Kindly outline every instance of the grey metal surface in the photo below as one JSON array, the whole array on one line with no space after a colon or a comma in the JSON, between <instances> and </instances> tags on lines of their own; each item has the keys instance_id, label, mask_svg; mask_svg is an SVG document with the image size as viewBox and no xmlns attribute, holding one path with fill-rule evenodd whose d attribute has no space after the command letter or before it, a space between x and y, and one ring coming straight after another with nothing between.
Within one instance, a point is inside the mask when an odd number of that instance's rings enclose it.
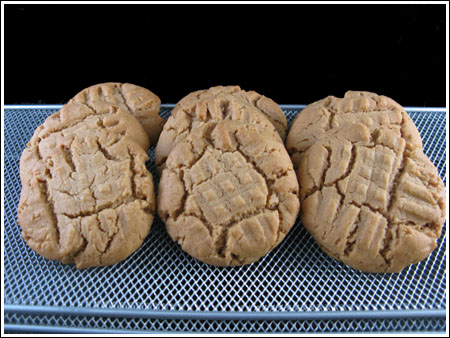
<instances>
[{"instance_id":1,"label":"grey metal surface","mask_svg":"<svg viewBox=\"0 0 450 338\"><path fill-rule=\"evenodd\" d=\"M21 238L16 219L17 207L21 187L19 177L19 158L36 127L58 108L40 109L15 107L4 110L5 149L4 184L5 223L4 268L5 329L9 332L42 331L46 330L75 332L79 330L123 330L217 332L297 332L301 331L326 332L388 331L441 332L446 330L445 312L446 308L445 273L446 249L445 226L437 248L425 261L407 268L399 274L369 274L356 271L330 258L320 250L311 237L303 228L300 219L279 247L252 265L234 268L219 268L200 263L183 252L168 236L161 221L156 217L150 233L141 248L125 261L110 267L77 270L72 266L46 260L32 251ZM425 152L435 164L446 183L446 112L442 110L428 110L410 109L410 114L422 135ZM283 107L290 122L302 108L292 105ZM150 149L148 167L156 178L153 163L154 149ZM162 114L165 118L169 115L171 106L164 105Z\"/></svg>"},{"instance_id":2,"label":"grey metal surface","mask_svg":"<svg viewBox=\"0 0 450 338\"><path fill-rule=\"evenodd\" d=\"M308 332L322 333L337 332L351 332L382 333L387 331L420 333L427 332L440 332L445 325L445 318L406 318L394 319L390 318L376 319L345 319L341 320L323 319L297 320L266 320L262 321L236 320L211 320L189 319L182 320L176 319L128 318L116 318L96 316L30 315L7 313L5 317L6 324L5 329L12 333L31 332L68 333L82 333L93 332L97 333L146 332L189 332L204 333L212 331L216 333L248 333L271 332L277 333Z\"/></svg>"}]
</instances>

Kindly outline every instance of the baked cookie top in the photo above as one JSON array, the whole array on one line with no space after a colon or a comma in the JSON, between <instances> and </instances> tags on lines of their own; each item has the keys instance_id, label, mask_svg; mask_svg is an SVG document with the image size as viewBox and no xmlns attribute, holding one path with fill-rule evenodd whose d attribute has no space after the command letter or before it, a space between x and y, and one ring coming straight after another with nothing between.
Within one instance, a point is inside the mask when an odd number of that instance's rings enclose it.
<instances>
[{"instance_id":1,"label":"baked cookie top","mask_svg":"<svg viewBox=\"0 0 450 338\"><path fill-rule=\"evenodd\" d=\"M155 151L155 163L159 173L163 169L167 158L174 147L188 136L192 130L211 121L232 120L252 124L265 131L269 138L275 139L282 143L281 139L277 133L274 127L264 114L253 106L242 100L228 94L224 94L217 96L209 96L193 101L186 102L181 106L173 110L171 115L165 125L158 141Z\"/></svg>"},{"instance_id":2,"label":"baked cookie top","mask_svg":"<svg viewBox=\"0 0 450 338\"><path fill-rule=\"evenodd\" d=\"M400 272L403 268L426 258L436 246L436 241L440 236L445 217L445 187L434 166L419 147L408 148L406 140L399 136L396 129L386 128L372 131L363 123L345 125L341 128L332 131L312 145L303 155L297 172L301 186L302 220L305 226L325 252L354 268L368 272Z\"/></svg>"},{"instance_id":3,"label":"baked cookie top","mask_svg":"<svg viewBox=\"0 0 450 338\"><path fill-rule=\"evenodd\" d=\"M224 95L230 95L246 102L252 105L266 115L270 122L272 123L282 139L284 141L286 134L287 122L285 114L278 104L271 99L260 94L254 91L247 91L243 90L238 86L216 86L208 89L195 91L189 94L179 101L174 109L176 111L186 105L190 106L198 100L201 100L216 96Z\"/></svg>"},{"instance_id":4,"label":"baked cookie top","mask_svg":"<svg viewBox=\"0 0 450 338\"><path fill-rule=\"evenodd\" d=\"M293 225L299 210L298 183L289 157L282 143L262 133L256 126L229 120L217 122L210 122L192 131L190 135L173 149L168 158L159 183L157 202L158 215L165 221L167 230L172 239L180 244L183 250L199 260L213 265L226 266L248 264L256 261L280 243Z\"/></svg>"},{"instance_id":5,"label":"baked cookie top","mask_svg":"<svg viewBox=\"0 0 450 338\"><path fill-rule=\"evenodd\" d=\"M47 259L60 260L64 263L74 263L79 268L114 264L126 258L141 245L151 226L155 207L154 190L152 176L146 168L147 152L135 140L139 132L147 138L146 134L135 118L117 106L100 102L92 102L88 108L85 104L74 103L66 105L58 112L49 117L36 131L23 153L20 162L20 173L22 188L18 210L18 222L22 229L22 236L31 248Z\"/></svg>"},{"instance_id":6,"label":"baked cookie top","mask_svg":"<svg viewBox=\"0 0 450 338\"><path fill-rule=\"evenodd\" d=\"M46 138L49 134L60 132L67 128L71 127L77 124L81 125L87 121L97 121L100 127L104 127L121 137L125 136L131 139L141 146L146 151L149 147L149 142L147 134L140 123L125 109L119 105L108 103L105 101L92 101L88 104L75 102L64 105L61 110L51 115L45 120L43 124L37 127L28 145L35 145L39 143L41 139Z\"/></svg>"},{"instance_id":7,"label":"baked cookie top","mask_svg":"<svg viewBox=\"0 0 450 338\"><path fill-rule=\"evenodd\" d=\"M69 103L77 102L82 103L89 104L94 101L103 101L114 104L119 105L124 109L130 112L142 125L148 136L151 145L157 141L165 121L159 114L161 101L154 93L147 89L133 84L125 83L112 83L103 83L94 85L84 89L78 93L75 97L70 100Z\"/></svg>"},{"instance_id":8,"label":"baked cookie top","mask_svg":"<svg viewBox=\"0 0 450 338\"><path fill-rule=\"evenodd\" d=\"M395 134L404 138L407 142L407 147L418 147L422 148L422 144L420 135L412 120L402 107L393 100L385 96L378 95L374 93L362 91L347 91L343 99L331 96L313 103L309 105L298 114L292 123L286 141L286 147L292 159L295 169L299 165L302 155L305 151L330 130L341 127L348 123L363 123L371 132L380 128L388 128L393 130Z\"/></svg>"}]
</instances>

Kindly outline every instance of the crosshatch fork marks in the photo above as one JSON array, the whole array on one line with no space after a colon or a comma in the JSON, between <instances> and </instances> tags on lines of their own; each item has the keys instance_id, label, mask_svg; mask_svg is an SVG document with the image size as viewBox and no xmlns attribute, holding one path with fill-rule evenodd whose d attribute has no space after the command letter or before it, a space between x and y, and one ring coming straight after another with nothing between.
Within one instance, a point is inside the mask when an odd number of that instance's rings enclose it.
<instances>
[{"instance_id":1,"label":"crosshatch fork marks","mask_svg":"<svg viewBox=\"0 0 450 338\"><path fill-rule=\"evenodd\" d=\"M407 265L425 259L424 252L433 250L445 217L444 213L445 189L435 170L418 148L410 148L401 137L396 135L388 129L381 129L374 137L364 125L358 124L340 129L324 137L306 152L298 171L303 196L302 211L305 227L325 246L337 256L351 266L370 272L398 272ZM331 232L327 228L335 229L335 219L322 219L313 215L323 212L331 216L331 210L335 210L335 215L351 205L359 208L364 207L370 210L372 220L360 231L361 226L353 227L344 223L350 221L344 219L340 225L351 243L353 238L360 242L359 246L351 245L344 248L328 243L324 235ZM345 165L350 171L344 170L340 157L331 162L330 154L337 152L350 140L352 144L352 155ZM369 253L373 255L378 255L384 258L385 266L381 263L374 263L376 267L371 267L371 260L366 257ZM411 245L409 256L411 256L409 263L399 256L402 248ZM419 248L414 247L415 243L410 240L411 236L419 237L423 247ZM316 177L322 176L320 186L315 185L317 181L309 172L317 171ZM339 204L330 192L338 193L341 197ZM377 215L382 216L385 226L378 224ZM317 228L326 227L319 236ZM430 225L426 229L421 226L422 222ZM327 181L328 176L340 179ZM378 245L378 254L372 251ZM334 187L334 190L326 190L327 187ZM351 252L350 248L360 250ZM347 174L339 175L343 170ZM413 257L413 253L417 253L418 257Z\"/></svg>"},{"instance_id":2,"label":"crosshatch fork marks","mask_svg":"<svg viewBox=\"0 0 450 338\"><path fill-rule=\"evenodd\" d=\"M31 252L20 237L15 218L20 189L18 177L18 159L23 148L32 132L53 111L43 109L11 110L5 107L4 124L5 141L4 200L4 248L5 304L22 304L32 310L38 306L63 306L78 310L85 308L133 309L180 311L184 310L197 311L201 309L208 311L263 311L271 316L276 311L326 311L345 314L347 310L363 311L370 316L372 310L433 310L446 308L445 274L446 238L444 234L438 242L438 247L427 260L411 267L399 274L364 274L327 259L306 233L299 219L283 243L281 250L248 267L227 269L213 267L199 263L175 250L175 245L167 235L161 221L157 218L144 245L130 260L115 266L90 270L79 273L58 263L47 262ZM151 330L172 328L187 331L215 330L222 332L241 332L247 330L275 332L297 332L311 330L323 332L349 332L353 328L368 331L445 331L445 321L432 318L418 320L414 319L327 321L273 321L269 323L246 321L223 321L219 324L207 321L171 320L152 321L139 319L113 319L105 317L78 317L12 316L9 311L5 316L5 324L24 325L38 325L46 322L58 324L62 327L102 328L106 325L113 329L128 328L134 325ZM444 181L446 169L445 112L412 112L411 116L421 132L426 154L434 161ZM300 109L285 108L289 120L293 119ZM155 175L152 159L154 149L150 149L148 167ZM167 117L171 108L163 108L162 116ZM84 289L83 293L72 291L80 288Z\"/></svg>"}]
</instances>

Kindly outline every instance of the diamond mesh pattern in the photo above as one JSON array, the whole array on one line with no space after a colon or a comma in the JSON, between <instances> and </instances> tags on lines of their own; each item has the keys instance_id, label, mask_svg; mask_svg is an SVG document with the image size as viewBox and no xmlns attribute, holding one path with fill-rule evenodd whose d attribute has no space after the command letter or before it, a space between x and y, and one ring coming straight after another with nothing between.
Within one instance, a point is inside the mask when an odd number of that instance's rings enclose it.
<instances>
[{"instance_id":1,"label":"diamond mesh pattern","mask_svg":"<svg viewBox=\"0 0 450 338\"><path fill-rule=\"evenodd\" d=\"M445 321L426 319L355 321L257 321L253 322L223 321L188 321L90 317L45 317L8 313L7 305L67 307L71 308L163 310L172 311L233 311L277 313L281 312L328 311L336 312L378 310L446 310L445 271L446 249L445 226L437 248L425 261L407 268L399 274L369 274L356 271L330 258L319 249L312 238L303 228L299 219L284 241L273 251L252 265L233 268L213 267L199 262L187 255L168 236L161 221L156 217L150 233L141 248L125 261L110 267L77 270L72 266L46 260L32 251L21 238L16 216L21 187L19 176L19 161L21 153L37 126L56 109L5 109L4 119L5 151L4 180L5 203L4 292L6 311L5 323L75 327L159 330L226 331L328 331L445 330ZM425 152L436 165L441 176L446 184L446 116L445 112L425 112L415 111L410 113L422 136ZM149 152L148 167L158 182L153 164L154 146ZM290 123L300 109L284 109ZM162 114L166 118L170 113L170 109L163 109Z\"/></svg>"},{"instance_id":2,"label":"diamond mesh pattern","mask_svg":"<svg viewBox=\"0 0 450 338\"><path fill-rule=\"evenodd\" d=\"M271 320L267 321L223 320L186 320L164 319L130 318L88 317L44 315L40 316L16 314L5 314L5 322L8 323L6 328L9 333L18 333L30 330L31 325L42 327L44 331L50 327L55 329L62 328L61 332L76 332L81 328L79 332L100 330L104 333L114 330L133 332L183 332L203 333L207 332L222 333L252 333L263 332L284 333L288 332L292 333L311 332L321 333L338 332L364 332L368 333L389 331L406 332L433 332L445 330L446 325L445 318L410 318L397 320L389 319L347 320L291 320L281 321Z\"/></svg>"}]
</instances>

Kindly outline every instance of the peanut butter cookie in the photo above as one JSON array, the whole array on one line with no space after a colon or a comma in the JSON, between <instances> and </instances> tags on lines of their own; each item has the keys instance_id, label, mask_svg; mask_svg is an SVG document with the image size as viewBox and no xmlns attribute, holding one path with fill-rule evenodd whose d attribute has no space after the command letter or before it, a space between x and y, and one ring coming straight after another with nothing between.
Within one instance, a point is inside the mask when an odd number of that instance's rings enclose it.
<instances>
[{"instance_id":1,"label":"peanut butter cookie","mask_svg":"<svg viewBox=\"0 0 450 338\"><path fill-rule=\"evenodd\" d=\"M301 188L302 220L306 228L326 253L356 269L368 272L399 272L405 267L423 260L435 249L445 218L445 187L435 167L424 154L420 147L408 147L408 142L400 136L398 128L383 128L374 130L361 123L355 124L347 123L343 127L330 131L304 152L297 172ZM401 119L397 127L402 128Z\"/></svg>"},{"instance_id":2,"label":"peanut butter cookie","mask_svg":"<svg viewBox=\"0 0 450 338\"><path fill-rule=\"evenodd\" d=\"M151 146L157 141L165 121L159 114L161 101L157 96L148 89L135 85L127 83L101 83L82 90L73 98L69 102L71 103L76 102L89 104L93 101L103 101L121 106L121 108L129 111L142 125L148 136Z\"/></svg>"},{"instance_id":3,"label":"peanut butter cookie","mask_svg":"<svg viewBox=\"0 0 450 338\"><path fill-rule=\"evenodd\" d=\"M216 86L205 90L199 90L189 94L179 101L174 109L175 112L180 108L182 108L186 105L190 106L198 100L202 100L216 96L225 95L230 95L246 102L252 105L266 115L270 122L272 123L282 139L284 141L286 134L287 122L285 114L278 104L276 104L273 100L254 91L244 91L238 86Z\"/></svg>"},{"instance_id":4,"label":"peanut butter cookie","mask_svg":"<svg viewBox=\"0 0 450 338\"><path fill-rule=\"evenodd\" d=\"M267 119L266 115L247 102L228 94L224 94L217 96L209 96L191 101L187 101L181 106L173 110L172 113L164 127L157 144L155 152L155 162L158 172L161 173L166 160L173 148L187 137L192 130L210 121L233 120L253 124L266 131L268 137L275 139L282 144L282 141L271 122Z\"/></svg>"},{"instance_id":5,"label":"peanut butter cookie","mask_svg":"<svg viewBox=\"0 0 450 338\"><path fill-rule=\"evenodd\" d=\"M146 167L148 140L145 132L139 123L132 115L115 105L97 101L93 101L88 105L77 103L66 104L59 112L52 115L38 128L21 156L20 165L20 173L22 188L18 210L18 222L22 229L22 236L31 248L47 259L59 260L65 263L75 263L78 268L108 265L124 260L141 245L151 226L155 207L153 179Z\"/></svg>"},{"instance_id":6,"label":"peanut butter cookie","mask_svg":"<svg viewBox=\"0 0 450 338\"><path fill-rule=\"evenodd\" d=\"M286 147L292 159L295 169L299 165L303 152L305 151L325 134L330 130L341 127L348 123L363 123L371 132L380 128L389 128L394 131L396 135L400 136L407 141L407 147L422 147L421 138L413 122L409 116L400 105L393 100L385 96L381 96L373 93L361 91L348 91L343 98L339 98L331 96L313 103L309 105L299 113L292 123L286 141Z\"/></svg>"},{"instance_id":7,"label":"peanut butter cookie","mask_svg":"<svg viewBox=\"0 0 450 338\"><path fill-rule=\"evenodd\" d=\"M180 244L183 250L199 260L213 265L228 266L248 264L256 261L278 245L283 239L294 224L299 209L298 184L292 164L283 144L261 132L256 126L229 120L218 122L212 121L192 130L189 136L175 146L168 158L160 180L157 201L158 214L165 221L167 230L172 239Z\"/></svg>"}]
</instances>

